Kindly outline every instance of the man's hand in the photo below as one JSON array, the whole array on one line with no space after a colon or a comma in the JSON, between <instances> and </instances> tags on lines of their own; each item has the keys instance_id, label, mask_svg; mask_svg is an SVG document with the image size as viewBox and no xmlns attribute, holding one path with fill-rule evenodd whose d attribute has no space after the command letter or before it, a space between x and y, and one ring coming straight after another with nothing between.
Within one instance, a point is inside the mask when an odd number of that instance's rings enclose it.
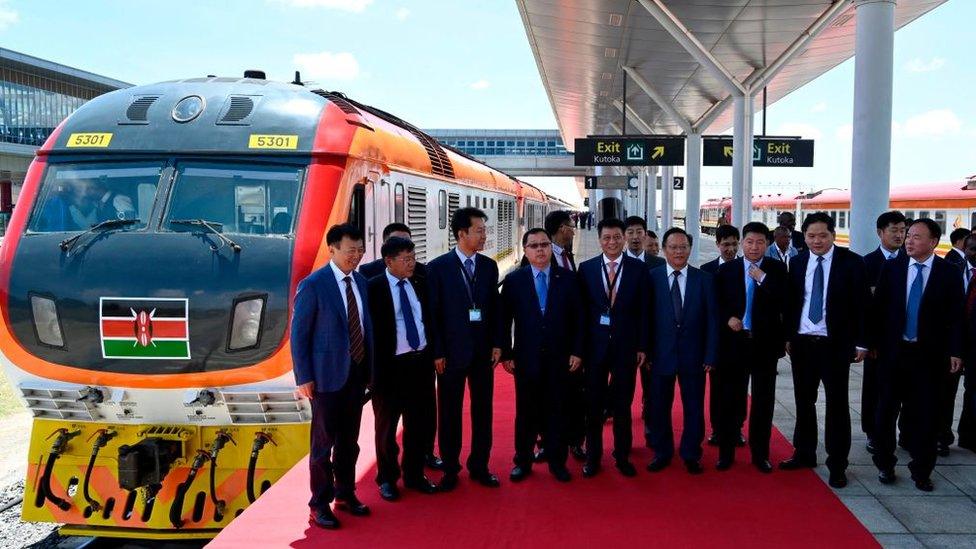
<instances>
[{"instance_id":1,"label":"man's hand","mask_svg":"<svg viewBox=\"0 0 976 549\"><path fill-rule=\"evenodd\" d=\"M950 372L954 374L958 373L962 368L962 362L961 358L957 357L950 357Z\"/></svg>"},{"instance_id":2,"label":"man's hand","mask_svg":"<svg viewBox=\"0 0 976 549\"><path fill-rule=\"evenodd\" d=\"M637 368L640 368L646 361L646 354L643 352L638 351L637 354Z\"/></svg>"},{"instance_id":3,"label":"man's hand","mask_svg":"<svg viewBox=\"0 0 976 549\"><path fill-rule=\"evenodd\" d=\"M748 275L752 278L758 283L761 283L764 278L766 273L753 263L748 270Z\"/></svg>"},{"instance_id":4,"label":"man's hand","mask_svg":"<svg viewBox=\"0 0 976 549\"><path fill-rule=\"evenodd\" d=\"M315 382L311 381L306 383L302 384L297 387L297 390L300 396L310 400L313 398Z\"/></svg>"},{"instance_id":5,"label":"man's hand","mask_svg":"<svg viewBox=\"0 0 976 549\"><path fill-rule=\"evenodd\" d=\"M569 359L569 372L576 372L581 366L581 358L573 355L571 355Z\"/></svg>"},{"instance_id":6,"label":"man's hand","mask_svg":"<svg viewBox=\"0 0 976 549\"><path fill-rule=\"evenodd\" d=\"M704 371L707 372L712 372L714 369L713 365L705 364L703 366Z\"/></svg>"},{"instance_id":7,"label":"man's hand","mask_svg":"<svg viewBox=\"0 0 976 549\"><path fill-rule=\"evenodd\" d=\"M740 332L743 328L743 323L739 318L735 317L731 317L728 322L729 328L734 332Z\"/></svg>"},{"instance_id":8,"label":"man's hand","mask_svg":"<svg viewBox=\"0 0 976 549\"><path fill-rule=\"evenodd\" d=\"M501 363L506 372L510 373L508 374L513 374L515 369L515 365L513 360L502 361Z\"/></svg>"},{"instance_id":9,"label":"man's hand","mask_svg":"<svg viewBox=\"0 0 976 549\"><path fill-rule=\"evenodd\" d=\"M438 374L443 374L445 370L446 366L446 358L436 358L434 362L435 369Z\"/></svg>"},{"instance_id":10,"label":"man's hand","mask_svg":"<svg viewBox=\"0 0 976 549\"><path fill-rule=\"evenodd\" d=\"M867 350L858 348L856 351L856 354L854 360L855 363L859 363L863 361L866 356L867 356L868 352Z\"/></svg>"},{"instance_id":11,"label":"man's hand","mask_svg":"<svg viewBox=\"0 0 976 549\"><path fill-rule=\"evenodd\" d=\"M500 360L502 352L500 348L493 348L492 351L492 364L497 364Z\"/></svg>"}]
</instances>

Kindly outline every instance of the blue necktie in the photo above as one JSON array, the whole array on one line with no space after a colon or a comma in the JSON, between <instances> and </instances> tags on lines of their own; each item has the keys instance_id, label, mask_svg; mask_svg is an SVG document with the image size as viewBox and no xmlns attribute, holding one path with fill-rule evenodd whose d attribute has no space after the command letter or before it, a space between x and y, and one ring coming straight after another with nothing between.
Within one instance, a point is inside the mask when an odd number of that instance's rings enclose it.
<instances>
[{"instance_id":1,"label":"blue necktie","mask_svg":"<svg viewBox=\"0 0 976 549\"><path fill-rule=\"evenodd\" d=\"M673 310L676 322L679 327L683 321L683 308L682 297L679 282L679 278L682 272L675 270L673 274L674 279L670 290Z\"/></svg>"},{"instance_id":2,"label":"blue necktie","mask_svg":"<svg viewBox=\"0 0 976 549\"><path fill-rule=\"evenodd\" d=\"M474 273L475 267L474 262L471 258L467 258L464 263L469 276L473 279L474 277Z\"/></svg>"},{"instance_id":3,"label":"blue necktie","mask_svg":"<svg viewBox=\"0 0 976 549\"><path fill-rule=\"evenodd\" d=\"M405 286L407 280L403 279L397 283L399 290L399 296L401 312L404 320L406 335L408 343L412 350L416 351L420 346L420 338L412 308Z\"/></svg>"},{"instance_id":4,"label":"blue necktie","mask_svg":"<svg viewBox=\"0 0 976 549\"><path fill-rule=\"evenodd\" d=\"M755 290L756 281L753 277L747 275L746 296L746 304L743 322L744 329L748 330L752 330L752 318L751 318L753 306L753 301ZM756 264L750 263L750 268Z\"/></svg>"},{"instance_id":5,"label":"blue necktie","mask_svg":"<svg viewBox=\"0 0 976 549\"><path fill-rule=\"evenodd\" d=\"M814 275L809 308L808 315L809 320L817 325L823 318L824 282L823 256L817 256L818 263Z\"/></svg>"},{"instance_id":6,"label":"blue necktie","mask_svg":"<svg viewBox=\"0 0 976 549\"><path fill-rule=\"evenodd\" d=\"M547 276L545 272L541 271L537 274L535 281L535 286L540 309L544 314L546 307L546 301L548 289L547 280Z\"/></svg>"},{"instance_id":7,"label":"blue necktie","mask_svg":"<svg viewBox=\"0 0 976 549\"><path fill-rule=\"evenodd\" d=\"M904 338L908 340L913 340L917 339L918 331L918 319L923 290L923 269L925 265L920 263L916 263L917 272L909 293L906 311L906 322L904 334Z\"/></svg>"}]
</instances>

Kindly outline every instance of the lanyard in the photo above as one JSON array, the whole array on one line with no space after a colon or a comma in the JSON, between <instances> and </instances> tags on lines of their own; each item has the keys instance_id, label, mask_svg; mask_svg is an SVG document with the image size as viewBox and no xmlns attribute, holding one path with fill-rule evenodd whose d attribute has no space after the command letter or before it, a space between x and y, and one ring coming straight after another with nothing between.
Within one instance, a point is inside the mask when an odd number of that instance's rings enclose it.
<instances>
[{"instance_id":1,"label":"lanyard","mask_svg":"<svg viewBox=\"0 0 976 549\"><path fill-rule=\"evenodd\" d=\"M618 265L612 281L610 279L606 265L606 261L602 263L603 274L607 287L607 293L608 301L610 301L610 305L612 308L614 297L614 290L621 275L623 262L622 260L618 260Z\"/></svg>"}]
</instances>

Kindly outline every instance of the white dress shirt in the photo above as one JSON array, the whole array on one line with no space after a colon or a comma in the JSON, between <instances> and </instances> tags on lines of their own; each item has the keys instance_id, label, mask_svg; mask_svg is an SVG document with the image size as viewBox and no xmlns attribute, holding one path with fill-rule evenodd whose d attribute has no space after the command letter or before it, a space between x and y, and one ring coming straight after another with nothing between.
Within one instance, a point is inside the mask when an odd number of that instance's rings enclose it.
<instances>
[{"instance_id":1,"label":"white dress shirt","mask_svg":"<svg viewBox=\"0 0 976 549\"><path fill-rule=\"evenodd\" d=\"M636 254L632 253L629 249L624 252L628 255L633 258L643 262L645 261L645 251L643 250L639 253L641 254Z\"/></svg>"},{"instance_id":2,"label":"white dress shirt","mask_svg":"<svg viewBox=\"0 0 976 549\"><path fill-rule=\"evenodd\" d=\"M808 335L827 336L827 299L831 265L835 246L831 247L823 256L824 260L822 261L824 282L822 303L823 307L823 313L820 322L815 324L809 318L809 311L813 286L814 274L818 264L817 257L811 250L805 274L805 284L804 299L800 321L799 334Z\"/></svg>"},{"instance_id":3,"label":"white dress shirt","mask_svg":"<svg viewBox=\"0 0 976 549\"><path fill-rule=\"evenodd\" d=\"M340 296L342 300L344 310L348 311L348 304L346 290L346 284L344 280L348 276L352 279L351 284L357 303L360 325L365 333L363 324L364 320L363 309L363 301L357 284L352 272L347 275L341 271L341 270L334 262L330 261L330 265L336 279Z\"/></svg>"},{"instance_id":4,"label":"white dress shirt","mask_svg":"<svg viewBox=\"0 0 976 549\"><path fill-rule=\"evenodd\" d=\"M686 294L687 277L689 268L687 264L680 270L681 275L678 278L678 282L682 301L682 305L684 305ZM674 281L673 273L676 271L669 263L666 263L667 282L669 291Z\"/></svg>"},{"instance_id":5,"label":"white dress shirt","mask_svg":"<svg viewBox=\"0 0 976 549\"><path fill-rule=\"evenodd\" d=\"M967 261L965 268L963 271L964 285L964 289L965 295L969 296L968 295L970 283L974 274L976 271L976 267L975 267Z\"/></svg>"},{"instance_id":6,"label":"white dress shirt","mask_svg":"<svg viewBox=\"0 0 976 549\"><path fill-rule=\"evenodd\" d=\"M564 259L562 255L564 249L560 246L554 242L551 245L553 252L555 258L558 265L568 270L574 270L573 265L569 258L567 257Z\"/></svg>"},{"instance_id":7,"label":"white dress shirt","mask_svg":"<svg viewBox=\"0 0 976 549\"><path fill-rule=\"evenodd\" d=\"M384 273L389 283L394 307L397 343L395 354L399 355L413 351L407 339L405 321L401 307L399 281L387 268ZM404 289L408 298L419 337L419 346L416 351L424 349L427 343L423 321L422 310L418 297L409 279L405 279Z\"/></svg>"},{"instance_id":8,"label":"white dress shirt","mask_svg":"<svg viewBox=\"0 0 976 549\"><path fill-rule=\"evenodd\" d=\"M879 246L879 249L885 258L889 260L897 258L900 253L900 249L893 250L889 250L883 246Z\"/></svg>"},{"instance_id":9,"label":"white dress shirt","mask_svg":"<svg viewBox=\"0 0 976 549\"><path fill-rule=\"evenodd\" d=\"M917 277L918 272L918 268L915 267L916 264L923 264L922 273L923 279L922 283L923 295L929 279L934 261L934 254L923 261L919 261L913 258L909 262L907 273L906 298L906 305L910 294L912 285Z\"/></svg>"},{"instance_id":10,"label":"white dress shirt","mask_svg":"<svg viewBox=\"0 0 976 549\"><path fill-rule=\"evenodd\" d=\"M750 267L753 263L747 258L743 257L744 277L744 281L747 288L749 283L751 278L749 274ZM764 281L766 275L765 272L756 283L757 287ZM754 263L756 267L761 269L763 258L761 258Z\"/></svg>"},{"instance_id":11,"label":"white dress shirt","mask_svg":"<svg viewBox=\"0 0 976 549\"><path fill-rule=\"evenodd\" d=\"M622 272L623 254L612 261L616 263L615 280L615 294L620 290L622 282ZM609 264L611 261L605 254L602 254L603 263L606 268L606 274L610 276L610 269ZM601 274L605 291L609 291L607 283L607 277Z\"/></svg>"},{"instance_id":12,"label":"white dress shirt","mask_svg":"<svg viewBox=\"0 0 976 549\"><path fill-rule=\"evenodd\" d=\"M461 252L459 248L455 247L455 251L461 262L462 266L465 266L465 262L467 259L471 259L473 263L473 267L476 273L477 257L477 252L476 252L470 256L466 256L463 252Z\"/></svg>"}]
</instances>

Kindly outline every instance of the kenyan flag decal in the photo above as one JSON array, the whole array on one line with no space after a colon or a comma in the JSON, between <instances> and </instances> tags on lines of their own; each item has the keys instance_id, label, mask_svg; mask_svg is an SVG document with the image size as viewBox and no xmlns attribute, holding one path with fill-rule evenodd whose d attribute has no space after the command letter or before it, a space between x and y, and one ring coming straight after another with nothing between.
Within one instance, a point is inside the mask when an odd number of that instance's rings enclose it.
<instances>
[{"instance_id":1,"label":"kenyan flag decal","mask_svg":"<svg viewBox=\"0 0 976 549\"><path fill-rule=\"evenodd\" d=\"M126 298L102 297L100 301L100 317L101 339L103 358L110 359L190 359L188 328L188 300L184 298Z\"/></svg>"}]
</instances>

